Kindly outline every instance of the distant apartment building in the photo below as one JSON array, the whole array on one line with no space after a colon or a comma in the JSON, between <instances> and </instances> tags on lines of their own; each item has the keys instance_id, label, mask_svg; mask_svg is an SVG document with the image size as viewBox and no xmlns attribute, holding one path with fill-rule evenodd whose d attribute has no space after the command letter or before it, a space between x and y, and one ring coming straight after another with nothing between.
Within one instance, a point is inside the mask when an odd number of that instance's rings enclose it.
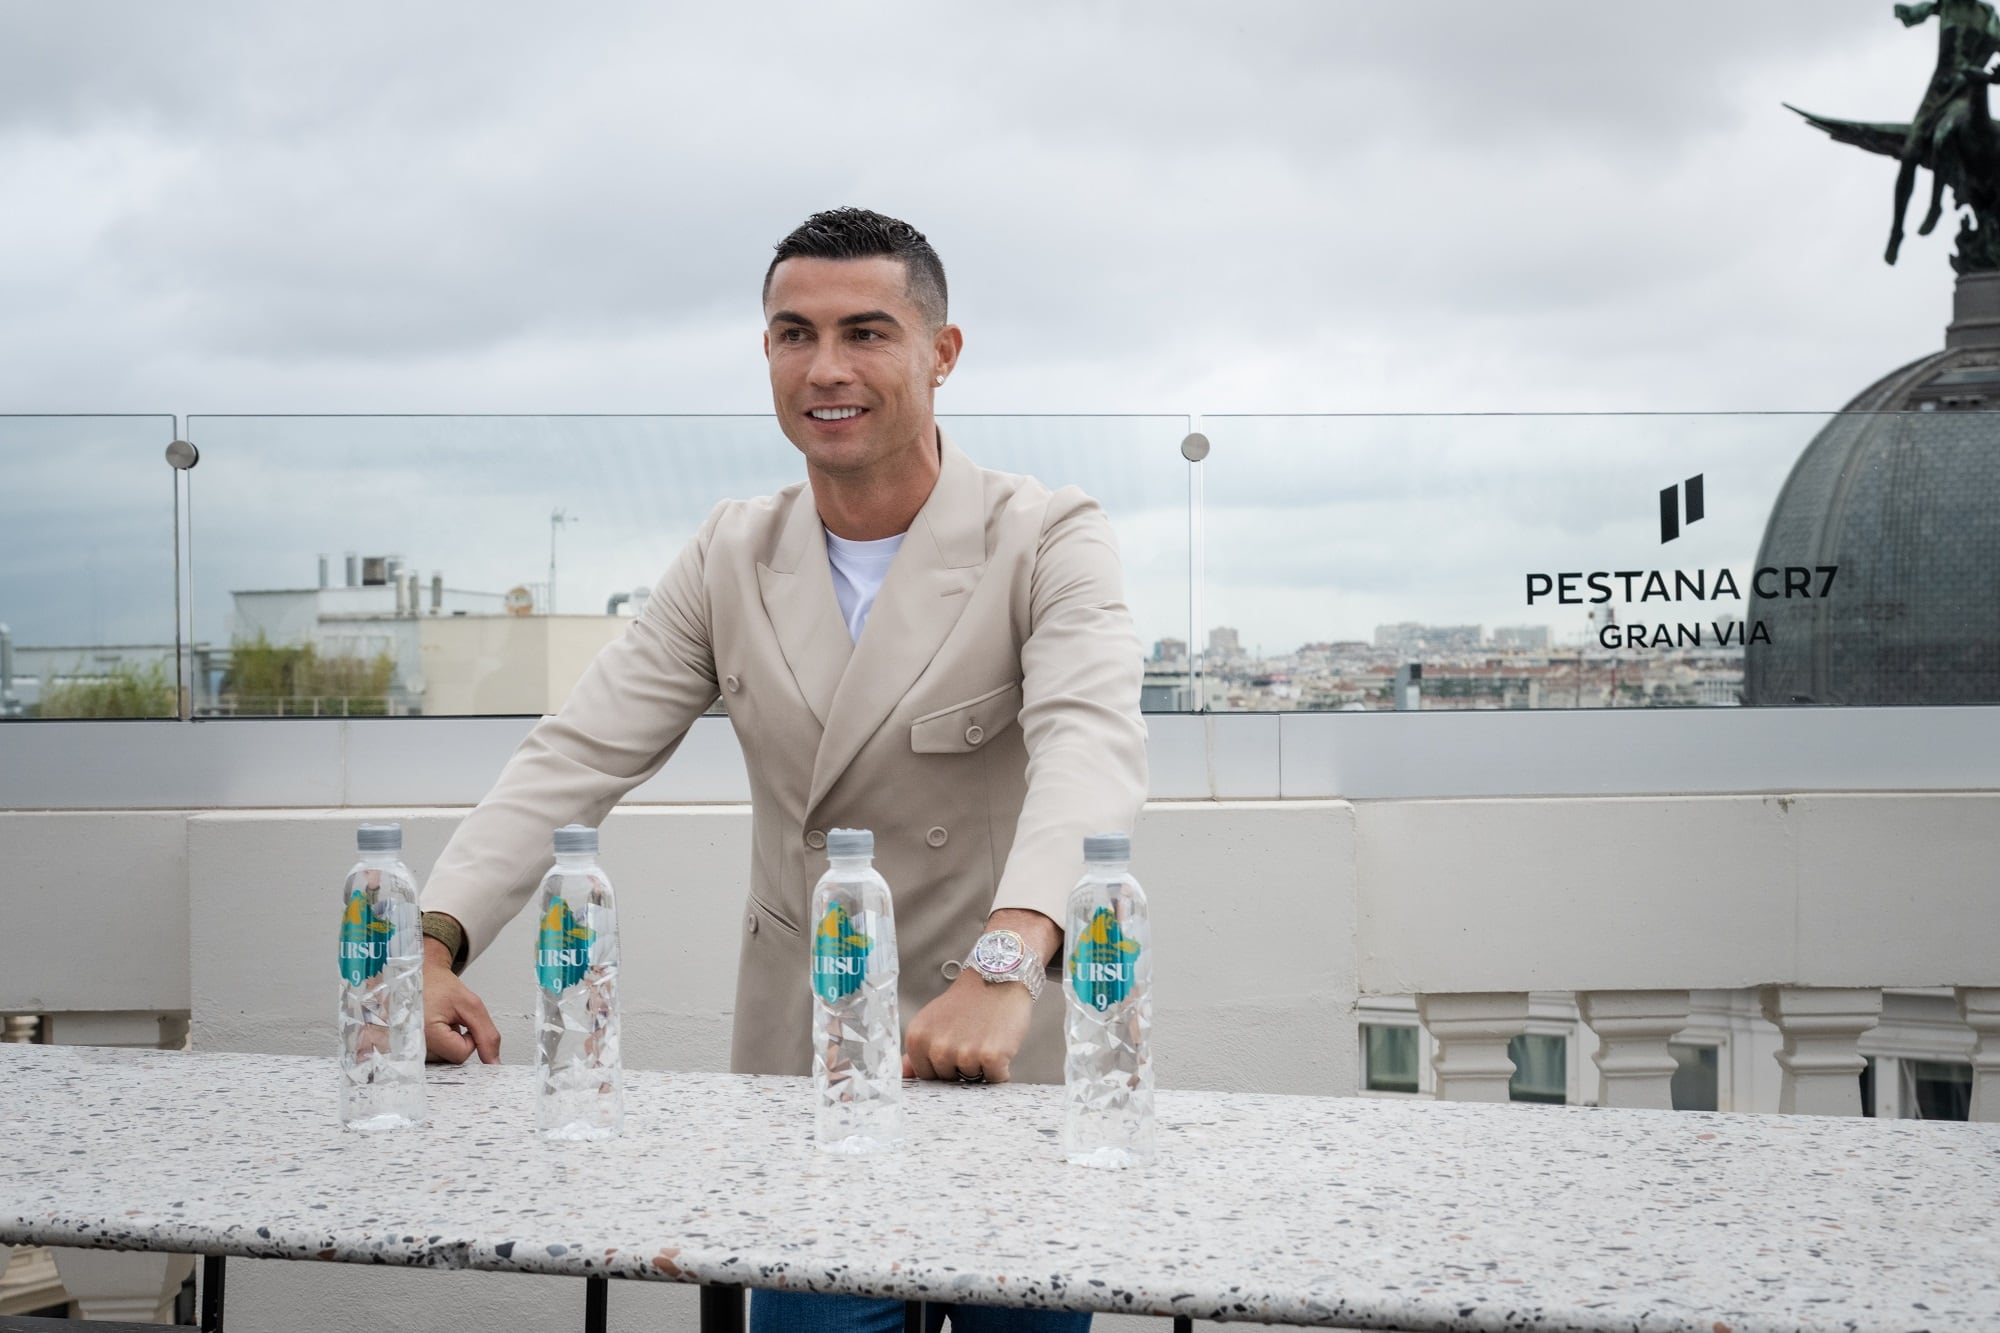
<instances>
[{"instance_id":1,"label":"distant apartment building","mask_svg":"<svg viewBox=\"0 0 2000 1333\"><path fill-rule=\"evenodd\" d=\"M1517 652L1546 653L1551 647L1550 628L1545 625L1526 625L1522 626L1500 626L1493 629L1490 646L1496 649Z\"/></svg>"},{"instance_id":2,"label":"distant apartment building","mask_svg":"<svg viewBox=\"0 0 2000 1333\"><path fill-rule=\"evenodd\" d=\"M1476 652L1484 646L1483 626L1477 625L1436 626L1409 622L1376 626L1374 643L1377 648L1407 654Z\"/></svg>"},{"instance_id":3,"label":"distant apartment building","mask_svg":"<svg viewBox=\"0 0 2000 1333\"><path fill-rule=\"evenodd\" d=\"M1237 630L1230 627L1215 627L1210 630L1208 639L1207 654L1211 661L1235 661L1244 656Z\"/></svg>"}]
</instances>

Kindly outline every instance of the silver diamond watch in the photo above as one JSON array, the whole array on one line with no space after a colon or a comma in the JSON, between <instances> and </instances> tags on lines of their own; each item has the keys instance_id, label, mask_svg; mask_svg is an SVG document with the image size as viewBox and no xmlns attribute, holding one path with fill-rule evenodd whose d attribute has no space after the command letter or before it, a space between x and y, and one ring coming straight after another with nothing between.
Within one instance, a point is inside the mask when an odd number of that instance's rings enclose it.
<instances>
[{"instance_id":1,"label":"silver diamond watch","mask_svg":"<svg viewBox=\"0 0 2000 1333\"><path fill-rule=\"evenodd\" d=\"M1038 999L1044 983L1043 962L1016 931L1002 929L989 931L979 938L965 964L989 983L1019 982L1025 985L1032 999Z\"/></svg>"}]
</instances>

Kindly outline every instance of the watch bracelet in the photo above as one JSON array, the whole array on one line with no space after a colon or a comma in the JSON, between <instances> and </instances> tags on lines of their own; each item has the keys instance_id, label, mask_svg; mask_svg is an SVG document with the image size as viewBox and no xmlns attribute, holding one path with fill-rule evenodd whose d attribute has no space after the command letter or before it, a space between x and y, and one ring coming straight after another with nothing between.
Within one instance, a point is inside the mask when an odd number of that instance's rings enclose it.
<instances>
[{"instance_id":1,"label":"watch bracelet","mask_svg":"<svg viewBox=\"0 0 2000 1333\"><path fill-rule=\"evenodd\" d=\"M1038 954L1023 939L1024 962L1028 959L1035 959L1034 966L1023 966L1016 974L996 978L985 973L975 965L976 949L960 964L961 969L975 972L990 984L1020 983L1029 991L1032 1000L1038 1001L1041 990L1045 988L1050 978L1056 975L1054 962L1040 959ZM1030 975L1038 976L1040 984L1032 984L1027 980Z\"/></svg>"}]
</instances>

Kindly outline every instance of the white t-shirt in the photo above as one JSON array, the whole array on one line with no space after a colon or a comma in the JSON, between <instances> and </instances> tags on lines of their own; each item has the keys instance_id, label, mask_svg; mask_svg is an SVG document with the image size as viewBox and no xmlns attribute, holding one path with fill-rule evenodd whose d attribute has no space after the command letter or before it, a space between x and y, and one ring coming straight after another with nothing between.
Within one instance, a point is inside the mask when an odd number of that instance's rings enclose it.
<instances>
[{"instance_id":1,"label":"white t-shirt","mask_svg":"<svg viewBox=\"0 0 2000 1333\"><path fill-rule=\"evenodd\" d=\"M838 603L853 640L857 642L890 566L906 534L873 541L855 541L841 538L828 531L826 535L827 549Z\"/></svg>"}]
</instances>

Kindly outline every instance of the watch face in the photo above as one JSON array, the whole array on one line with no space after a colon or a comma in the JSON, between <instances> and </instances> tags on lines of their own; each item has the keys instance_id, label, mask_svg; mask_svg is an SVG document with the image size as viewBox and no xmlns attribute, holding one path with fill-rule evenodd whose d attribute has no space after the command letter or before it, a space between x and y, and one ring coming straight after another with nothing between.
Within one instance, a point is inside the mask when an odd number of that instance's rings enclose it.
<instances>
[{"instance_id":1,"label":"watch face","mask_svg":"<svg viewBox=\"0 0 2000 1333\"><path fill-rule=\"evenodd\" d=\"M995 931L984 935L977 941L974 951L975 966L984 973L995 975L1009 974L1019 968L1025 955L1025 948L1020 936L1011 931Z\"/></svg>"}]
</instances>

